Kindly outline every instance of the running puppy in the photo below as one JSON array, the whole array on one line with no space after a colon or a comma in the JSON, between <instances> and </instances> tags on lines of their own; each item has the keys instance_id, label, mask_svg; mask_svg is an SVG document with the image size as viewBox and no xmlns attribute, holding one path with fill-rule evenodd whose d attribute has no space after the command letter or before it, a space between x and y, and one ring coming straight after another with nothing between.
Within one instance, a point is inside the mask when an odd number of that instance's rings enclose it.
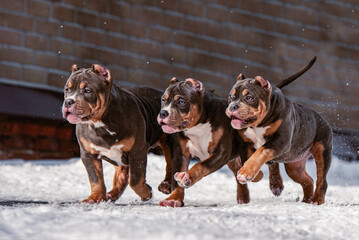
<instances>
[{"instance_id":1,"label":"running puppy","mask_svg":"<svg viewBox=\"0 0 359 240\"><path fill-rule=\"evenodd\" d=\"M158 116L158 122L165 133L174 134L175 138L174 142L173 172L178 172L173 176L179 186L178 188L174 181L171 189L175 189L167 199L160 202L159 206L165 206L178 207L183 206L184 193L184 189L193 185L205 176L217 170L227 164L233 172L235 176L241 165L241 158L246 160L246 144L231 126L230 121L224 113L227 106L227 100L219 97L206 90L200 81L190 78L180 81L173 77L169 86L162 97L162 108ZM247 185L242 185L237 182L237 201L240 203L249 203L249 194ZM201 160L188 171L189 161L194 158Z\"/></svg>"},{"instance_id":2,"label":"running puppy","mask_svg":"<svg viewBox=\"0 0 359 240\"><path fill-rule=\"evenodd\" d=\"M229 105L226 111L227 116L231 119L231 124L233 128L240 130L240 134L247 142L251 142L256 150L252 156L245 162L243 166L238 172L237 178L243 185L255 178L263 164L268 163L284 163L287 174L296 182L302 185L304 194L303 202L317 204L323 204L325 200L325 195L327 188L326 176L330 166L331 161L332 139L332 131L328 123L316 112L309 108L293 102L284 96L281 90L260 76L253 78L245 78L240 74L236 82L231 91L229 97ZM317 170L317 179L315 193L312 179L307 173L305 169L305 163L311 153L315 159Z\"/></svg>"}]
</instances>

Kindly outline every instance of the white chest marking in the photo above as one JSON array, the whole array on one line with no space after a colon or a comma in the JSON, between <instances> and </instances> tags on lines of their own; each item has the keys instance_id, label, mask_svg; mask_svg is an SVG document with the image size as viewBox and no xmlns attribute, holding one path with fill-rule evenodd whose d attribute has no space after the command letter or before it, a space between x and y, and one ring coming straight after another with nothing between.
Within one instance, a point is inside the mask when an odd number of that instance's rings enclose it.
<instances>
[{"instance_id":1,"label":"white chest marking","mask_svg":"<svg viewBox=\"0 0 359 240\"><path fill-rule=\"evenodd\" d=\"M254 148L257 149L259 148L266 143L266 140L264 139L264 135L267 129L271 127L269 126L265 126L267 127L253 127L247 128L247 129L244 133L244 134L247 138L251 139L254 144Z\"/></svg>"},{"instance_id":2,"label":"white chest marking","mask_svg":"<svg viewBox=\"0 0 359 240\"><path fill-rule=\"evenodd\" d=\"M92 120L85 122L82 122L88 124L88 128L91 129L93 125L94 128L101 128L103 127L109 134L113 136L116 135L116 132L113 132L109 130L105 124L101 121L93 122Z\"/></svg>"},{"instance_id":3,"label":"white chest marking","mask_svg":"<svg viewBox=\"0 0 359 240\"><path fill-rule=\"evenodd\" d=\"M114 161L119 165L124 165L122 161L122 157L123 153L122 152L122 147L125 145L121 144L112 146L110 149L95 145L92 143L91 142L90 147L100 152L99 153L98 157L100 160L101 156L104 156Z\"/></svg>"},{"instance_id":4,"label":"white chest marking","mask_svg":"<svg viewBox=\"0 0 359 240\"><path fill-rule=\"evenodd\" d=\"M103 127L109 134L113 136L117 134L116 133L109 130L105 124L101 121L97 121L99 122L93 122L94 127L97 128Z\"/></svg>"},{"instance_id":5,"label":"white chest marking","mask_svg":"<svg viewBox=\"0 0 359 240\"><path fill-rule=\"evenodd\" d=\"M206 123L204 124L199 124L191 128L184 131L184 133L189 139L188 143L187 141L187 146L192 157L197 157L201 160L205 160L209 157L208 148L209 144L212 140L212 129L210 123Z\"/></svg>"},{"instance_id":6,"label":"white chest marking","mask_svg":"<svg viewBox=\"0 0 359 240\"><path fill-rule=\"evenodd\" d=\"M98 121L96 122L90 121L90 123L92 123L95 128L106 127L106 126L102 121Z\"/></svg>"}]
</instances>

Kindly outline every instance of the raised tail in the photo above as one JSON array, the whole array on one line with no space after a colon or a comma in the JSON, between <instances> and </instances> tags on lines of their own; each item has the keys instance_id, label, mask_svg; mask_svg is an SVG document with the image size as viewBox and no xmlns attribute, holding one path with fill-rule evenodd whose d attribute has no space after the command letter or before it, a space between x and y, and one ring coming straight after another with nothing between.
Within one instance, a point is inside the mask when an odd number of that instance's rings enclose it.
<instances>
[{"instance_id":1,"label":"raised tail","mask_svg":"<svg viewBox=\"0 0 359 240\"><path fill-rule=\"evenodd\" d=\"M302 69L296 73L283 80L276 85L276 87L280 88L280 89L284 87L289 84L295 80L303 74L310 69L315 62L316 60L316 55L309 63L309 64Z\"/></svg>"}]
</instances>

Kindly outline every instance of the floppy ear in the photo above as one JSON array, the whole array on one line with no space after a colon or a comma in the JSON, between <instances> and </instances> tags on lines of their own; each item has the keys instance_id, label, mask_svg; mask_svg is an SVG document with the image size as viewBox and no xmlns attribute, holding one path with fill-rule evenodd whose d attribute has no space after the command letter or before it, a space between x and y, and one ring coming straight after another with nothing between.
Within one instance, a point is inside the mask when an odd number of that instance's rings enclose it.
<instances>
[{"instance_id":1,"label":"floppy ear","mask_svg":"<svg viewBox=\"0 0 359 240\"><path fill-rule=\"evenodd\" d=\"M260 83L262 87L266 89L271 90L271 88L272 88L270 83L268 83L270 82L266 80L260 76L256 76L255 79L256 81Z\"/></svg>"},{"instance_id":2,"label":"floppy ear","mask_svg":"<svg viewBox=\"0 0 359 240\"><path fill-rule=\"evenodd\" d=\"M170 84L173 84L179 81L176 77L174 77L170 80Z\"/></svg>"},{"instance_id":3,"label":"floppy ear","mask_svg":"<svg viewBox=\"0 0 359 240\"><path fill-rule=\"evenodd\" d=\"M189 84L198 92L203 93L205 90L203 84L199 81L192 78L188 78L185 80L185 84Z\"/></svg>"},{"instance_id":4,"label":"floppy ear","mask_svg":"<svg viewBox=\"0 0 359 240\"><path fill-rule=\"evenodd\" d=\"M237 78L237 81L244 80L246 77L241 73L240 73Z\"/></svg>"},{"instance_id":5,"label":"floppy ear","mask_svg":"<svg viewBox=\"0 0 359 240\"><path fill-rule=\"evenodd\" d=\"M92 71L99 75L103 76L104 77L106 81L111 82L112 82L112 77L109 70L106 68L102 66L97 64L93 64L92 67Z\"/></svg>"},{"instance_id":6,"label":"floppy ear","mask_svg":"<svg viewBox=\"0 0 359 240\"><path fill-rule=\"evenodd\" d=\"M77 71L81 68L76 64L73 64L71 69L73 73L74 72Z\"/></svg>"}]
</instances>

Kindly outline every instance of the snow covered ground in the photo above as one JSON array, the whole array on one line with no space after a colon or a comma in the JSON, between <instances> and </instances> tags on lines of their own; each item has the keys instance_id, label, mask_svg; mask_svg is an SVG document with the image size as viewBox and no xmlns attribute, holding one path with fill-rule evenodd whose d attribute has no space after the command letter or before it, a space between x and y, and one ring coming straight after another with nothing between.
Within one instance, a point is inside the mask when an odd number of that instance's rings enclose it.
<instances>
[{"instance_id":1,"label":"snow covered ground","mask_svg":"<svg viewBox=\"0 0 359 240\"><path fill-rule=\"evenodd\" d=\"M77 203L89 195L90 189L85 169L78 158L67 161L39 161L35 162L13 161L0 161L0 239L47 239L207 239L336 239L359 239L359 163L347 163L334 158L329 174L329 185L325 205L317 206L296 202L303 197L301 187L289 179L282 167L281 171L284 178L285 189L280 197L273 197L268 187L268 173L266 165L263 169L265 176L261 182L249 184L251 202L246 205L236 205L236 185L233 175L226 167L204 179L186 191L185 207L176 209L157 207L158 202L167 196L156 190L164 175L164 157L149 155L147 180L154 190L154 199L149 203L142 203L129 186L122 197L114 204L108 202L95 205ZM112 186L113 166L104 162L105 179L109 190ZM315 179L315 168L312 160L306 164L310 175ZM15 204L17 200L23 204Z\"/></svg>"}]
</instances>

